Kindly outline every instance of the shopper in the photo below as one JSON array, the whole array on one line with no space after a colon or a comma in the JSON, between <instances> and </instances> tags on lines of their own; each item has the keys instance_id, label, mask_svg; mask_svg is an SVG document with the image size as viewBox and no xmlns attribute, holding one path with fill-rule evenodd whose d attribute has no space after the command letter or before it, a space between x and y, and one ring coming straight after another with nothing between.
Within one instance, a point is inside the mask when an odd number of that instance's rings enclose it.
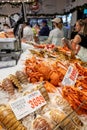
<instances>
[{"instance_id":1,"label":"shopper","mask_svg":"<svg viewBox=\"0 0 87 130\"><path fill-rule=\"evenodd\" d=\"M82 60L86 62L87 62L87 22L84 22L86 21L81 19L77 21L76 24L75 28L78 33L76 34L78 35L75 35L74 39L71 40L71 47L70 47L73 52Z\"/></svg>"},{"instance_id":2,"label":"shopper","mask_svg":"<svg viewBox=\"0 0 87 130\"><path fill-rule=\"evenodd\" d=\"M40 29L40 27L38 23L36 23L32 28L34 35L34 41L37 43L39 43L39 39L38 36Z\"/></svg>"},{"instance_id":3,"label":"shopper","mask_svg":"<svg viewBox=\"0 0 87 130\"><path fill-rule=\"evenodd\" d=\"M40 41L42 41L47 40L47 39L49 35L50 30L47 23L47 20L43 19L42 22L42 27L39 32L39 37Z\"/></svg>"},{"instance_id":4,"label":"shopper","mask_svg":"<svg viewBox=\"0 0 87 130\"><path fill-rule=\"evenodd\" d=\"M39 30L39 35L42 36L49 36L49 32L50 32L49 28L47 24L47 20L43 19L42 22L42 27L40 31Z\"/></svg>"},{"instance_id":5,"label":"shopper","mask_svg":"<svg viewBox=\"0 0 87 130\"><path fill-rule=\"evenodd\" d=\"M7 23L4 23L3 26L3 30L6 31L11 28L10 27Z\"/></svg>"},{"instance_id":6,"label":"shopper","mask_svg":"<svg viewBox=\"0 0 87 130\"><path fill-rule=\"evenodd\" d=\"M36 35L38 35L40 30L40 26L37 22L33 27L33 31L34 30Z\"/></svg>"},{"instance_id":7,"label":"shopper","mask_svg":"<svg viewBox=\"0 0 87 130\"><path fill-rule=\"evenodd\" d=\"M62 44L61 40L64 36L63 27L63 23L61 19L62 18L55 18L52 20L54 28L52 31L51 30L47 41L48 43L52 43L59 46L62 46Z\"/></svg>"},{"instance_id":8,"label":"shopper","mask_svg":"<svg viewBox=\"0 0 87 130\"><path fill-rule=\"evenodd\" d=\"M71 32L70 40L71 39L73 39L78 32L77 31L75 28L76 24L75 24Z\"/></svg>"},{"instance_id":9,"label":"shopper","mask_svg":"<svg viewBox=\"0 0 87 130\"><path fill-rule=\"evenodd\" d=\"M25 40L29 41L33 41L35 39L33 37L34 35L31 27L30 27L28 22L24 22L22 26L23 28L23 40L27 41Z\"/></svg>"}]
</instances>

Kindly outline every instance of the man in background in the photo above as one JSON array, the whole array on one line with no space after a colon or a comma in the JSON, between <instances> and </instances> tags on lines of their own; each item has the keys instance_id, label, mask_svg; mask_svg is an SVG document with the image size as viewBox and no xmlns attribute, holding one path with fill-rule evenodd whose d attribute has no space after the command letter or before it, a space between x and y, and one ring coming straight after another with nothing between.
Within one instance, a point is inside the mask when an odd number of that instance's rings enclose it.
<instances>
[{"instance_id":1,"label":"man in background","mask_svg":"<svg viewBox=\"0 0 87 130\"><path fill-rule=\"evenodd\" d=\"M41 41L43 41L47 39L49 35L50 30L47 23L47 20L43 19L42 22L42 27L40 31L39 32L39 37Z\"/></svg>"}]
</instances>

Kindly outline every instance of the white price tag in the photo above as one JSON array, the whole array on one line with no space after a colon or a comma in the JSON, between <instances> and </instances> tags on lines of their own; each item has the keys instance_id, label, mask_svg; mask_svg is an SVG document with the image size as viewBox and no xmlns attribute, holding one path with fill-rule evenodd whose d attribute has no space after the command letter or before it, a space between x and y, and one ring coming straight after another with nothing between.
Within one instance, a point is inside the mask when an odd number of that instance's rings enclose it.
<instances>
[{"instance_id":1,"label":"white price tag","mask_svg":"<svg viewBox=\"0 0 87 130\"><path fill-rule=\"evenodd\" d=\"M63 82L62 80L62 85L66 86L70 86L74 85L78 76L78 72L76 68L73 66L69 66L68 70L67 71L65 76L64 77Z\"/></svg>"},{"instance_id":2,"label":"white price tag","mask_svg":"<svg viewBox=\"0 0 87 130\"><path fill-rule=\"evenodd\" d=\"M17 119L19 120L31 113L35 111L46 104L46 102L44 98L41 94L40 91L36 91L32 92L32 93L20 98L21 99L18 99L12 102L10 102L10 105Z\"/></svg>"}]
</instances>

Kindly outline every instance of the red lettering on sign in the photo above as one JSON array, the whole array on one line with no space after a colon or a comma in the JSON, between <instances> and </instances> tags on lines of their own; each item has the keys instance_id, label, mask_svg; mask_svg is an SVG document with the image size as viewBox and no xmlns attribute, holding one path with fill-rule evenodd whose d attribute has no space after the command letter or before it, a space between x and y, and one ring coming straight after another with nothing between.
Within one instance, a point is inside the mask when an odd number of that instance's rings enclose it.
<instances>
[{"instance_id":1,"label":"red lettering on sign","mask_svg":"<svg viewBox=\"0 0 87 130\"><path fill-rule=\"evenodd\" d=\"M69 78L74 81L76 77L77 71L74 69L73 69Z\"/></svg>"}]
</instances>

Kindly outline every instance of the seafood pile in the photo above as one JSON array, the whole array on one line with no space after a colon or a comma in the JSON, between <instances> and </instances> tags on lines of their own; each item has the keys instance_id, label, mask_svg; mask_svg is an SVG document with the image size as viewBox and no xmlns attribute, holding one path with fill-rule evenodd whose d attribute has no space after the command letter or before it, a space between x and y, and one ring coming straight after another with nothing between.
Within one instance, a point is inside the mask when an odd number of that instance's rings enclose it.
<instances>
[{"instance_id":1,"label":"seafood pile","mask_svg":"<svg viewBox=\"0 0 87 130\"><path fill-rule=\"evenodd\" d=\"M54 85L54 86L58 86L59 82L61 82L65 74L67 69L66 68L60 61L61 66L62 66L64 67L57 66L59 65L59 61L55 61L53 64L49 64L51 63L45 61L44 63L44 61L40 59L36 59L35 57L30 58L32 59L27 59L25 65L25 71L28 76L31 83L33 83L41 81L47 81Z\"/></svg>"},{"instance_id":2,"label":"seafood pile","mask_svg":"<svg viewBox=\"0 0 87 130\"><path fill-rule=\"evenodd\" d=\"M48 122L42 117L37 117L33 122L33 130L52 130Z\"/></svg>"},{"instance_id":3,"label":"seafood pile","mask_svg":"<svg viewBox=\"0 0 87 130\"><path fill-rule=\"evenodd\" d=\"M3 105L1 105L0 108L0 123L5 129L10 130L27 130L20 121L17 120L14 114L11 109Z\"/></svg>"},{"instance_id":4,"label":"seafood pile","mask_svg":"<svg viewBox=\"0 0 87 130\"><path fill-rule=\"evenodd\" d=\"M74 87L68 86L66 87L64 87L63 90L63 97L68 101L70 105L79 115L86 114L87 114L87 92L79 90L79 89Z\"/></svg>"},{"instance_id":5,"label":"seafood pile","mask_svg":"<svg viewBox=\"0 0 87 130\"><path fill-rule=\"evenodd\" d=\"M8 97L12 97L13 96L16 100L15 90L17 90L17 94L19 94L19 96L25 96L33 91L39 90L42 95L44 98L47 104L46 105L39 108L35 111L18 121L15 116L11 109L4 105L0 105L0 125L7 130L53 130L59 124L60 128L58 126L57 130L60 129L69 130L67 129L74 130L80 130L80 127L83 125L79 118L77 114L81 115L83 114L87 114L87 101L86 103L87 97L87 86L86 88L87 80L87 70L86 68L81 66L82 62L80 60L74 59L70 59L71 57L71 52L65 48L59 49L61 48L55 48L56 50L58 49L58 53L57 55L57 51L52 53L52 52L49 53L46 51L48 57L45 60L45 51L36 52L38 51L36 50L31 51L31 52L34 56L30 57L32 58L27 58L25 62L25 67L23 71L16 71L15 74L11 74L0 83L0 90L4 90L6 92L11 96ZM78 71L78 76L76 80L76 82L74 86L64 86L62 85L62 81L67 71L69 66L71 65L73 64ZM32 100L35 101L32 103L36 103L37 101L36 99ZM33 88L33 85L36 85L36 87ZM65 52L67 54L64 56ZM76 58L73 56L72 54L73 58ZM76 113L73 112L75 111ZM71 114L73 113L74 115Z\"/></svg>"},{"instance_id":6,"label":"seafood pile","mask_svg":"<svg viewBox=\"0 0 87 130\"><path fill-rule=\"evenodd\" d=\"M18 89L19 92L23 91L22 90L22 84L27 84L28 83L28 79L26 74L25 73L21 71L18 71L14 74L16 75L11 74L6 78L2 80L0 87L1 89L2 87L2 90L6 91L8 94L13 95L14 95L15 91L14 93L15 89Z\"/></svg>"}]
</instances>

